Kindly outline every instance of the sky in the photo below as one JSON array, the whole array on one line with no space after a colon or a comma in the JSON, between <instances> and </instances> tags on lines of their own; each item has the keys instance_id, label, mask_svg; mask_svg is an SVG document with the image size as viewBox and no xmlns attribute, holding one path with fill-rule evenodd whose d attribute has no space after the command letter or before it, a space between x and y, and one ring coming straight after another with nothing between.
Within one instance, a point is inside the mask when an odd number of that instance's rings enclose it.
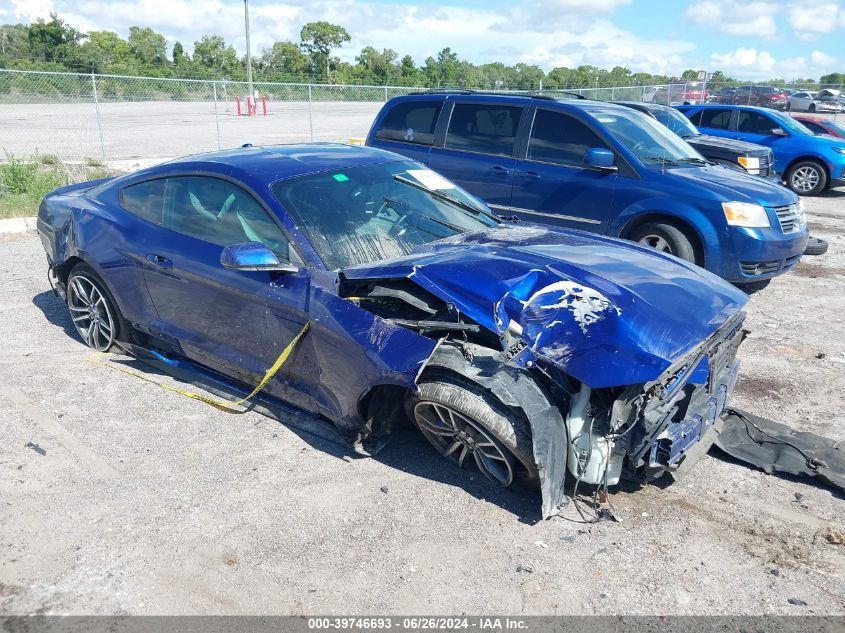
<instances>
[{"instance_id":1,"label":"sky","mask_svg":"<svg viewBox=\"0 0 845 633\"><path fill-rule=\"evenodd\" d=\"M471 62L533 63L547 71L557 66L593 65L609 69L618 64L636 71L675 75L688 68L722 71L741 80L815 78L830 72L845 72L845 0L327 0L250 0L252 53L256 54L277 40L299 40L299 31L305 22L323 20L344 26L353 39L335 54L349 62L364 46L395 49L400 55L411 54L419 65L446 46ZM27 22L54 12L79 30L112 30L126 38L130 25L149 26L166 36L170 44L179 39L188 51L203 34L221 34L242 53L246 50L243 29L243 0L0 0L0 23Z\"/></svg>"}]
</instances>

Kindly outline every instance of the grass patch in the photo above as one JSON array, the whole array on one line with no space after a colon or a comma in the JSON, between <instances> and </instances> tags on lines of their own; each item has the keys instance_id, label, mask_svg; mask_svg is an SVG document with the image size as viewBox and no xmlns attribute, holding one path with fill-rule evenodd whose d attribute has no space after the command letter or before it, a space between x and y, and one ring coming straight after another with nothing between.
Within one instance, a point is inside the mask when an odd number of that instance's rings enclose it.
<instances>
[{"instance_id":1,"label":"grass patch","mask_svg":"<svg viewBox=\"0 0 845 633\"><path fill-rule=\"evenodd\" d=\"M86 158L85 160L85 164L90 167L102 167L105 165L104 164L101 160L93 158Z\"/></svg>"},{"instance_id":2,"label":"grass patch","mask_svg":"<svg viewBox=\"0 0 845 633\"><path fill-rule=\"evenodd\" d=\"M5 162L0 162L0 219L32 216L37 215L38 207L42 198L53 190L71 183L80 182L117 175L119 173L104 167L102 163L70 166L65 165L52 155L40 155L28 160L23 160L8 155Z\"/></svg>"}]
</instances>

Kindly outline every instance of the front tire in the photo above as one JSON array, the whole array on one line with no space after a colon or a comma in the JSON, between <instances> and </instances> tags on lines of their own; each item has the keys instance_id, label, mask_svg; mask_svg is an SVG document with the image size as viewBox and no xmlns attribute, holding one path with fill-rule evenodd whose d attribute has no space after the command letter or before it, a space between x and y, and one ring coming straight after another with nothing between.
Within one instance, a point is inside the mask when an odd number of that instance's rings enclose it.
<instances>
[{"instance_id":1,"label":"front tire","mask_svg":"<svg viewBox=\"0 0 845 633\"><path fill-rule=\"evenodd\" d=\"M809 160L799 162L790 167L785 178L787 186L798 195L813 196L820 194L827 187L827 174L823 166L815 161Z\"/></svg>"},{"instance_id":2,"label":"front tire","mask_svg":"<svg viewBox=\"0 0 845 633\"><path fill-rule=\"evenodd\" d=\"M67 304L73 324L78 334L87 345L96 351L105 352L112 348L125 329L123 320L105 285L93 269L85 263L78 263L70 272L67 282Z\"/></svg>"},{"instance_id":3,"label":"front tire","mask_svg":"<svg viewBox=\"0 0 845 633\"><path fill-rule=\"evenodd\" d=\"M530 484L538 480L539 476L533 457L533 445L528 421L498 401L490 392L465 378L437 372L421 377L417 394L410 396L409 407L412 421L422 434L441 455L462 468L475 466L490 483L500 487L507 487L516 482Z\"/></svg>"},{"instance_id":4,"label":"front tire","mask_svg":"<svg viewBox=\"0 0 845 633\"><path fill-rule=\"evenodd\" d=\"M673 225L663 222L649 222L635 229L631 234L629 239L638 243L675 256L692 263L696 262L695 252L692 242L685 232Z\"/></svg>"}]
</instances>

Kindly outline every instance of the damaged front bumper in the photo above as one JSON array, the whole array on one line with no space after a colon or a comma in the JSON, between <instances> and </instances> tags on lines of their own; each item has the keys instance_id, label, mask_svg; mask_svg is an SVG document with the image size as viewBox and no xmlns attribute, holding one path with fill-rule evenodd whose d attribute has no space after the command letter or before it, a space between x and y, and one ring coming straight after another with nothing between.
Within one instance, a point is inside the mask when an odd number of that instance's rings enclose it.
<instances>
[{"instance_id":1,"label":"damaged front bumper","mask_svg":"<svg viewBox=\"0 0 845 633\"><path fill-rule=\"evenodd\" d=\"M467 376L490 391L507 406L523 415L531 425L534 458L540 478L544 519L553 516L567 501L565 487L568 471L575 481L602 486L615 485L621 478L647 483L668 473L678 479L705 454L712 444L722 423L722 415L737 378L738 366L736 352L745 335L743 328L744 312L737 312L709 337L674 363L657 378L649 383L628 387L593 389L564 375L540 357L523 363L513 362L520 353L512 348L498 354L483 354L477 346L441 345L430 360L429 366L441 366Z\"/></svg>"}]
</instances>

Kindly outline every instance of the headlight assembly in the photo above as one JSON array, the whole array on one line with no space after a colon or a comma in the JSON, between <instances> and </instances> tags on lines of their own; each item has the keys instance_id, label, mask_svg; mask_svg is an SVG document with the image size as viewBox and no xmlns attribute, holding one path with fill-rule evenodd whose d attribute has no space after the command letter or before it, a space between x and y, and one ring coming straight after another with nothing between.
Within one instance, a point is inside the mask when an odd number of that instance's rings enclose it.
<instances>
[{"instance_id":1,"label":"headlight assembly","mask_svg":"<svg viewBox=\"0 0 845 633\"><path fill-rule=\"evenodd\" d=\"M755 204L740 202L723 202L722 206L728 225L732 226L752 228L763 228L770 227L770 222L764 207Z\"/></svg>"}]
</instances>

